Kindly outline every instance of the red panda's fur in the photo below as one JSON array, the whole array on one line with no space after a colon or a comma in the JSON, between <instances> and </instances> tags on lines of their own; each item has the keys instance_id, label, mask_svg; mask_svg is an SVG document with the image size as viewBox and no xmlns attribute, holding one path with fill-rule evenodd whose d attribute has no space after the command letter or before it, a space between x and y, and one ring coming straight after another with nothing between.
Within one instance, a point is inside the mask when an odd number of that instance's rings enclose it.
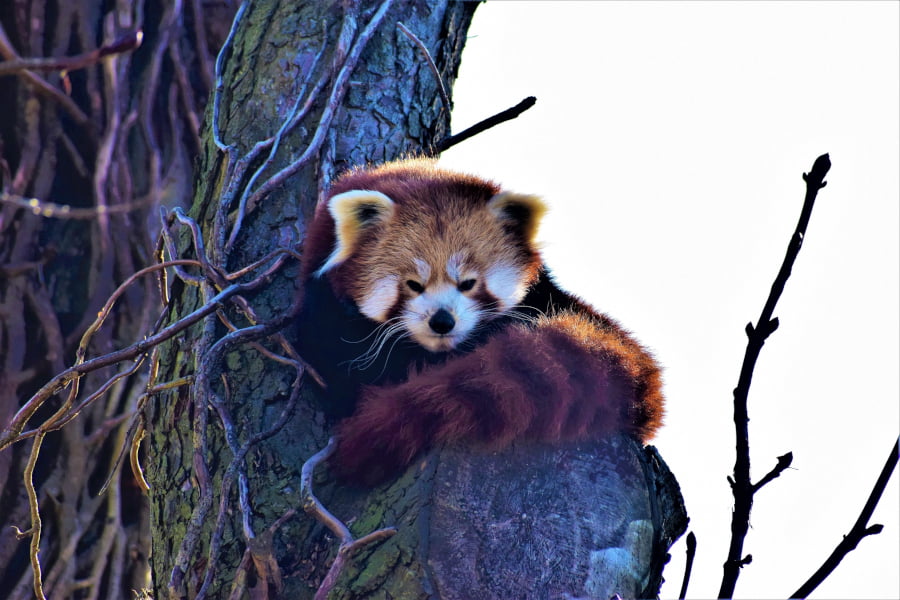
<instances>
[{"instance_id":1,"label":"red panda's fur","mask_svg":"<svg viewBox=\"0 0 900 600\"><path fill-rule=\"evenodd\" d=\"M532 238L543 207L534 197L506 195L494 182L437 168L432 161L413 160L352 171L335 181L327 202L318 207L307 235L303 259L304 295L299 321L301 354L326 380L324 409L333 417L346 417L337 424L338 447L332 462L347 479L373 484L399 472L421 452L437 444L463 442L487 449L501 449L516 440L551 442L591 439L620 430L647 442L661 424L663 412L660 372L652 356L614 321L557 287L548 274ZM408 324L417 313L406 308L426 297L430 287L455 298L446 323ZM384 339L367 362L354 367L354 361L395 321L414 331L411 340ZM468 310L477 321L461 341L452 338L452 328L462 328ZM509 290L511 272L515 274L522 293Z\"/></svg>"}]
</instances>

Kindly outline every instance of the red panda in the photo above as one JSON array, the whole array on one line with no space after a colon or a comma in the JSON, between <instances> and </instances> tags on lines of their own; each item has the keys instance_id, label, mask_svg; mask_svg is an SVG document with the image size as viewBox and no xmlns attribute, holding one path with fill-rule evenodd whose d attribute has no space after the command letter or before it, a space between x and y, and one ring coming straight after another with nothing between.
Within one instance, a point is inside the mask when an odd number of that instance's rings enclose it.
<instances>
[{"instance_id":1,"label":"red panda","mask_svg":"<svg viewBox=\"0 0 900 600\"><path fill-rule=\"evenodd\" d=\"M337 423L337 449L330 462L345 479L371 485L397 474L425 449L457 441L490 450L500 449L517 440L548 442L586 440L621 430L647 442L661 425L663 406L660 372L652 356L621 327L554 283L534 242L545 205L538 197L507 192L491 181L439 168L432 160L417 159L352 170L337 179L309 225L301 267L304 289L298 321L300 354L325 380L323 408Z\"/></svg>"}]
</instances>

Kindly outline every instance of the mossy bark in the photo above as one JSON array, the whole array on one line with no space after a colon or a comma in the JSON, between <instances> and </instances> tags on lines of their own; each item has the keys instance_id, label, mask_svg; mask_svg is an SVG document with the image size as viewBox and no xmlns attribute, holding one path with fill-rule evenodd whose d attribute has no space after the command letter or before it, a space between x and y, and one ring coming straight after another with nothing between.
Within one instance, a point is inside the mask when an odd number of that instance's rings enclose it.
<instances>
[{"instance_id":1,"label":"mossy bark","mask_svg":"<svg viewBox=\"0 0 900 600\"><path fill-rule=\"evenodd\" d=\"M298 247L322 185L330 175L353 164L381 161L429 148L449 132L449 110L441 104L437 83L418 48L396 27L400 20L428 47L447 85L455 79L466 30L476 4L426 1L396 1L366 47L332 121L328 140L315 158L257 205L249 208L233 249L227 256L215 256L213 232L222 209L220 201L227 183L228 157L213 143L208 109L190 216L199 224L213 259L232 269L241 267L280 247ZM358 36L381 3L268 1L252 2L238 24L225 67L219 124L222 139L245 154L256 142L275 134L299 94L309 91L325 70L332 76L308 115L284 140L272 166L260 181L298 156L306 149L326 106L331 85L342 63L336 56L340 32L355 29ZM146 467L151 503L153 593L156 598L193 597L201 586L224 471L232 456L215 415L209 414L205 455L216 500L180 586L168 587L176 558L201 494L193 462L196 389L184 387L156 396L146 409L149 455ZM300 509L299 478L301 464L325 444L328 436L324 421L305 403L300 403L284 430L254 448L246 460L253 531L262 532L290 509ZM228 379L226 398L241 441L274 423L290 394L293 371L239 345L208 373L210 380ZM321 526L301 512L276 532L272 551L279 567L282 597L307 598L314 594L337 548ZM159 382L197 374L205 349L196 345L205 328L216 328L216 339L226 332L220 325L207 320L164 346L160 354ZM263 322L289 314L298 292L296 263L288 263L262 290L247 298ZM234 506L225 528L210 597L227 597L247 542L241 527L241 513ZM175 282L170 310L171 323L203 304L198 288ZM190 233L182 229L178 239L180 252L190 258ZM332 490L325 485L318 491L329 502ZM356 15L354 24L345 20L346 15Z\"/></svg>"},{"instance_id":2,"label":"mossy bark","mask_svg":"<svg viewBox=\"0 0 900 600\"><path fill-rule=\"evenodd\" d=\"M622 437L607 442L575 448L521 447L496 455L474 455L462 448L430 453L392 484L369 491L337 486L322 466L313 480L318 497L360 537L383 526L396 526L397 535L352 554L328 598L388 598L465 597L485 581L493 581L483 596L497 595L506 581L518 580L517 594L533 574L519 571L515 556L541 545L550 550L561 543L574 549L569 564L554 563L536 584L534 598L562 592L584 596L600 590L598 569L622 569L623 563L596 557L639 556L627 593L656 594L666 548L682 531L686 520L674 479L666 479L654 455ZM300 466L327 443L329 427L308 401L298 404L289 422L276 435L255 446L246 457L251 526L259 538L248 540L234 490L221 490L224 472L233 458L214 410L197 401L197 387L181 387L155 397L146 410L149 435L147 477L151 486L153 592L156 598L193 597L202 585L218 503L226 491L232 497L209 597L226 597L233 590L277 593L284 598L312 598L336 556L338 543L327 528L301 511ZM334 99L336 111L325 142L312 160L257 204L249 206L232 250L217 255L216 220L234 226L237 204L220 205L229 179L229 158L212 142L208 110L191 214L200 226L213 259L227 269L241 268L278 247L299 248L308 218L328 179L348 166L426 152L449 133L449 113L438 94L438 84L420 52L396 26L400 20L427 46L448 88L455 78L474 3L396 0L363 53L345 94ZM259 140L275 135L298 94L308 93L325 69L333 82L342 63L337 49L342 30L358 36L381 3L295 2L288 0L253 1L240 21L224 67L219 125L222 140L245 154ZM203 374L226 403L239 440L244 441L275 423L290 394L294 371L241 344L213 364L203 362L210 345L197 340L220 339L227 331L211 317L162 349L159 381ZM566 513L540 508L545 519L558 514L561 532L583 532L581 517L588 511L594 524L616 516L609 536L563 541L540 528L509 522L522 544L477 545L510 518L502 508L490 508L496 489L524 485L523 503L576 488ZM263 321L284 321L298 296L297 264L290 262L247 299ZM305 151L327 106L329 83L302 122L290 132L261 181ZM213 486L215 503L202 526L200 540L187 559L183 578L168 586L191 518L196 518L201 484ZM456 553L468 549L491 553L494 564L506 563L505 573L476 574L452 569ZM591 490L598 485L618 485L624 477L631 488L610 488L610 496L637 499L616 512L596 512ZM174 289L170 319L174 321L203 304L198 288L179 284ZM254 555L272 558L278 567L254 565L242 570L237 567L246 548L256 546L269 526L295 510ZM208 418L202 455L210 473L208 484L196 470L197 427L200 417ZM449 489L469 501L467 507L444 503ZM465 529L456 520L482 514L479 524ZM190 235L180 232L180 252L190 256ZM231 308L225 309L239 327L249 324ZM464 529L470 538L459 547L455 535ZM669 493L658 493L656 482L666 480ZM672 510L660 514L660 496ZM579 469L559 469L558 465L576 463Z\"/></svg>"}]
</instances>

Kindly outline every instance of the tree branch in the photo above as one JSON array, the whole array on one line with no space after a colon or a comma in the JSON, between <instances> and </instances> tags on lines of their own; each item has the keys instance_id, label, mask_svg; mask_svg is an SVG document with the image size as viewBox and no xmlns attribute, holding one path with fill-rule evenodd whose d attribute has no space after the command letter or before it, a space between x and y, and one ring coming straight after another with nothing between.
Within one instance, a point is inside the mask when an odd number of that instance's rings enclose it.
<instances>
[{"instance_id":1,"label":"tree branch","mask_svg":"<svg viewBox=\"0 0 900 600\"><path fill-rule=\"evenodd\" d=\"M439 71L430 53L427 48L421 40L401 22L397 21L397 26L406 37L410 39L420 50L424 56L429 67L437 83L440 96L441 96L444 107L448 112L452 110L452 103L448 95Z\"/></svg>"},{"instance_id":2,"label":"tree branch","mask_svg":"<svg viewBox=\"0 0 900 600\"><path fill-rule=\"evenodd\" d=\"M24 71L71 71L85 68L95 64L106 56L127 52L137 49L140 45L143 37L143 32L139 29L134 31L128 32L113 42L92 51L73 56L42 58L16 58L0 62L0 76L18 74Z\"/></svg>"},{"instance_id":3,"label":"tree branch","mask_svg":"<svg viewBox=\"0 0 900 600\"><path fill-rule=\"evenodd\" d=\"M765 340L778 328L778 320L773 318L774 309L783 291L801 247L818 191L826 185L824 178L831 166L828 154L823 154L816 159L810 173L803 175L807 190L799 220L789 244L782 264L756 326L748 323L746 330L748 341L737 386L734 391L734 418L736 437L736 458L733 480L730 480L735 503L732 515L730 544L718 598L732 598L741 567L750 561L742 556L744 540L748 531L754 492L767 482L765 478L755 489L750 479L749 422L747 401L754 368Z\"/></svg>"},{"instance_id":4,"label":"tree branch","mask_svg":"<svg viewBox=\"0 0 900 600\"><path fill-rule=\"evenodd\" d=\"M537 97L531 96L524 99L516 105L492 116L466 129L460 133L450 136L439 142L435 148L434 154L438 154L463 141L497 125L506 121L516 118L521 114L535 105Z\"/></svg>"},{"instance_id":5,"label":"tree branch","mask_svg":"<svg viewBox=\"0 0 900 600\"><path fill-rule=\"evenodd\" d=\"M900 438L898 438L891 450L889 455L863 509L850 531L842 540L818 570L789 597L794 598L804 598L810 595L833 571L847 554L856 548L859 542L866 536L880 533L883 527L880 523L868 527L868 522L876 507L898 462L898 446Z\"/></svg>"},{"instance_id":6,"label":"tree branch","mask_svg":"<svg viewBox=\"0 0 900 600\"><path fill-rule=\"evenodd\" d=\"M338 577L344 566L349 555L362 547L391 537L397 533L396 528L392 527L383 528L372 532L358 539L354 539L348 527L330 512L318 499L312 491L312 479L315 468L332 454L336 446L336 439L331 437L326 447L321 450L308 459L302 467L301 476L301 496L304 510L318 521L328 527L340 541L338 552L333 562L315 595L315 600L325 600L337 581Z\"/></svg>"},{"instance_id":7,"label":"tree branch","mask_svg":"<svg viewBox=\"0 0 900 600\"><path fill-rule=\"evenodd\" d=\"M30 70L24 70L19 73L26 82L33 87L35 91L53 100L80 125L86 127L91 137L96 134L92 121L72 99L61 91L53 86ZM0 23L0 55L9 61L20 60L12 46Z\"/></svg>"},{"instance_id":8,"label":"tree branch","mask_svg":"<svg viewBox=\"0 0 900 600\"><path fill-rule=\"evenodd\" d=\"M788 468L792 462L792 452L789 452L784 455L779 456L775 467L758 482L751 487L754 494L758 492L762 487L779 476L782 472Z\"/></svg>"},{"instance_id":9,"label":"tree branch","mask_svg":"<svg viewBox=\"0 0 900 600\"><path fill-rule=\"evenodd\" d=\"M693 563L696 553L696 537L692 530L686 537L686 562L682 585L680 590L679 597L680 600L685 600L687 591L692 570Z\"/></svg>"}]
</instances>

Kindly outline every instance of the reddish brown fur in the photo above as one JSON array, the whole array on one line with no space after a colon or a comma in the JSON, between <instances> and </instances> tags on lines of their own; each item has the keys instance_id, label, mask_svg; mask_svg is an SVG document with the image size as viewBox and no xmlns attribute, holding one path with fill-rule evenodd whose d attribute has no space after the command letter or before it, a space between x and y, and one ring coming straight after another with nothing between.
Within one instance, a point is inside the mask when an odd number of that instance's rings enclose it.
<instances>
[{"instance_id":1,"label":"reddish brown fur","mask_svg":"<svg viewBox=\"0 0 900 600\"><path fill-rule=\"evenodd\" d=\"M500 192L500 186L480 178L436 168L435 161L424 159L392 162L371 169L360 169L345 174L335 182L329 197L351 190L373 190L383 193L396 202L398 213L390 227L376 226L363 233L358 245L366 251L358 252L343 264L326 274L338 297L358 298L365 293L367 280L387 256L392 262L408 261L435 246L432 241L440 230L455 222L459 231L455 233L478 232L481 236L481 245L470 248L475 257L487 261L496 260L500 254L509 254L519 262L524 258L533 278L542 263L536 250L529 247L510 248L509 240L502 235L501 226L493 220L486 221L484 211L473 210L473 207L482 207L492 197ZM329 256L335 244L334 220L323 203L318 206L304 246L303 273L306 279ZM440 231L444 236L452 236L452 231ZM408 268L410 265L393 265L395 268Z\"/></svg>"},{"instance_id":2,"label":"reddish brown fur","mask_svg":"<svg viewBox=\"0 0 900 600\"><path fill-rule=\"evenodd\" d=\"M523 303L546 315L533 322L510 324L469 352L411 373L402 383L364 386L352 415L337 425L338 447L331 464L347 479L373 484L399 472L421 452L435 445L464 441L490 450L502 449L516 440L551 442L591 439L617 431L628 432L647 442L662 423L663 408L660 372L651 355L614 321L556 287L541 269L541 256L529 241L512 239L474 222L477 233L500 238L513 248L527 281L536 285ZM443 227L448 218L469 218L467 205L482 206L501 189L497 185L477 178L436 169L431 161L407 161L347 174L336 182L330 196L351 190L377 190L395 200L398 212L390 225L378 225L364 231L352 256L325 274L335 297L359 302L360 280L375 269L407 267L395 264L417 247L428 246L435 227ZM312 276L335 246L334 221L325 206L319 206L304 248L304 278ZM494 246L465 247L478 259L489 262L496 259ZM305 321L313 327L314 313Z\"/></svg>"},{"instance_id":3,"label":"reddish brown fur","mask_svg":"<svg viewBox=\"0 0 900 600\"><path fill-rule=\"evenodd\" d=\"M405 467L420 453L433 445L454 442L474 443L491 450L502 449L518 439L545 442L572 441L596 438L617 431L632 433L643 441L650 439L661 424L663 404L659 371L651 357L611 320L601 327L590 317L566 311L550 318L543 318L533 327L514 325L491 339L487 344L466 355L422 371L401 385L366 388L356 414L340 423L335 463L341 475L351 480L374 484Z\"/></svg>"}]
</instances>

